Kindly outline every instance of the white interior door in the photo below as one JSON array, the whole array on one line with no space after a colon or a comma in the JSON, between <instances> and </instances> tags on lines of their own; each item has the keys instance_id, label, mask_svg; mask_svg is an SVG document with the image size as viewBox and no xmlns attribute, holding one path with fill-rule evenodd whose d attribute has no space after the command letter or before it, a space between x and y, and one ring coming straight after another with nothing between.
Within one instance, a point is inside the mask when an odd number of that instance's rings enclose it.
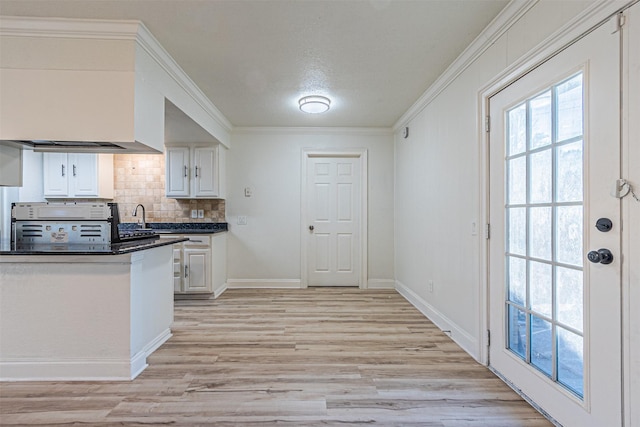
<instances>
[{"instance_id":1,"label":"white interior door","mask_svg":"<svg viewBox=\"0 0 640 427\"><path fill-rule=\"evenodd\" d=\"M489 107L492 127L490 138L490 218L492 234L489 245L490 366L529 397L563 426L621 426L621 286L620 200L609 195L615 180L620 177L620 56L620 36L608 25L597 29L491 98ZM611 250L613 262L607 264L587 262L587 252L601 248ZM599 218L608 218L612 223L610 231L599 231L595 226Z\"/></svg>"},{"instance_id":2,"label":"white interior door","mask_svg":"<svg viewBox=\"0 0 640 427\"><path fill-rule=\"evenodd\" d=\"M362 254L361 246L362 186L361 178L362 156L321 157L312 155L306 157L306 197L307 203L305 228L307 253L307 280L309 286L361 286L362 276L361 272Z\"/></svg>"}]
</instances>

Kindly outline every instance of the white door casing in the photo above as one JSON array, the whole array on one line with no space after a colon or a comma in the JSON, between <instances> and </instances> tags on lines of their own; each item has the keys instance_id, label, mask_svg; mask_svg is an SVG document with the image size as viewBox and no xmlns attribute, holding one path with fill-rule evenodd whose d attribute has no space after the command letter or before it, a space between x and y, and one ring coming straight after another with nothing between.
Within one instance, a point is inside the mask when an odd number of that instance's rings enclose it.
<instances>
[{"instance_id":1,"label":"white door casing","mask_svg":"<svg viewBox=\"0 0 640 427\"><path fill-rule=\"evenodd\" d=\"M490 139L490 198L489 215L492 231L489 246L489 324L491 332L490 366L512 383L564 426L620 425L621 409L620 260L620 201L609 195L612 183L619 177L620 153L619 82L619 34L611 34L610 27L604 25L491 98L489 106L492 128ZM614 262L608 265L584 263L571 271L584 271L584 341L584 395L582 399L555 383L538 369L523 362L508 347L510 337L506 329L507 271L505 215L506 183L511 178L505 170L506 112L577 73L582 73L584 89L584 210L582 246L583 256L590 249L608 248L614 253ZM527 285L526 310L531 309L531 265L538 264L552 272L565 267L556 263L558 247L552 248L554 260L541 263L530 259L530 230L527 235L526 277ZM557 211L567 205L551 203L536 205L529 195L522 208L528 221L534 210L542 207L551 212L551 223L556 225ZM595 221L601 217L611 218L615 227L607 234L594 230ZM532 154L522 158L529 171L536 155L543 153L534 149ZM562 314L555 300L549 310L555 317ZM532 321L526 313L526 329L533 335ZM554 326L551 342L558 342L556 331L566 331ZM556 375L558 367L553 359L548 366ZM554 345L551 350L553 358L563 350ZM527 352L526 360L538 357ZM524 343L525 349L532 345L530 340ZM552 294L555 299L557 288L552 287Z\"/></svg>"},{"instance_id":2,"label":"white door casing","mask_svg":"<svg viewBox=\"0 0 640 427\"><path fill-rule=\"evenodd\" d=\"M302 157L301 253L301 286L352 286L367 287L367 150L337 150L327 151L303 150Z\"/></svg>"}]
</instances>

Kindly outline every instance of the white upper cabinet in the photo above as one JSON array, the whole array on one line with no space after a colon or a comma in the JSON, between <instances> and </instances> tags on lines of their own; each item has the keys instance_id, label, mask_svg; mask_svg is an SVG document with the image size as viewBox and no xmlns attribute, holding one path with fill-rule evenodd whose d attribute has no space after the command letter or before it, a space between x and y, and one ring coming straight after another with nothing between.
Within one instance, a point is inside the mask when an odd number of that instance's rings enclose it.
<instances>
[{"instance_id":1,"label":"white upper cabinet","mask_svg":"<svg viewBox=\"0 0 640 427\"><path fill-rule=\"evenodd\" d=\"M44 194L45 198L87 198L112 199L114 194L113 165L113 154L65 153L43 153Z\"/></svg>"},{"instance_id":2,"label":"white upper cabinet","mask_svg":"<svg viewBox=\"0 0 640 427\"><path fill-rule=\"evenodd\" d=\"M167 147L166 152L166 196L173 198L224 198L220 179L221 173L221 168L219 154L219 145L204 147Z\"/></svg>"}]
</instances>

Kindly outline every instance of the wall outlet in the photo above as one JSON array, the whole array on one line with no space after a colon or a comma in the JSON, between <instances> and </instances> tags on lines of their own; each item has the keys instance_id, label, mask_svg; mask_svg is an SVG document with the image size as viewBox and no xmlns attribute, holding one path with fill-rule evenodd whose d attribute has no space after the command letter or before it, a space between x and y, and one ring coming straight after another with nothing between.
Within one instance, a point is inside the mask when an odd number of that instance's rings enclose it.
<instances>
[{"instance_id":1,"label":"wall outlet","mask_svg":"<svg viewBox=\"0 0 640 427\"><path fill-rule=\"evenodd\" d=\"M429 293L433 293L434 288L434 284L433 280L429 280L428 285L428 291Z\"/></svg>"},{"instance_id":2,"label":"wall outlet","mask_svg":"<svg viewBox=\"0 0 640 427\"><path fill-rule=\"evenodd\" d=\"M191 217L192 219L196 219L198 216L198 211L196 209L192 209L194 210L191 210Z\"/></svg>"},{"instance_id":3,"label":"wall outlet","mask_svg":"<svg viewBox=\"0 0 640 427\"><path fill-rule=\"evenodd\" d=\"M237 224L240 225L247 225L247 216L238 216L237 219Z\"/></svg>"},{"instance_id":4,"label":"wall outlet","mask_svg":"<svg viewBox=\"0 0 640 427\"><path fill-rule=\"evenodd\" d=\"M198 210L197 214L198 218L202 219L203 217L204 219L204 210L200 209L201 210Z\"/></svg>"}]
</instances>

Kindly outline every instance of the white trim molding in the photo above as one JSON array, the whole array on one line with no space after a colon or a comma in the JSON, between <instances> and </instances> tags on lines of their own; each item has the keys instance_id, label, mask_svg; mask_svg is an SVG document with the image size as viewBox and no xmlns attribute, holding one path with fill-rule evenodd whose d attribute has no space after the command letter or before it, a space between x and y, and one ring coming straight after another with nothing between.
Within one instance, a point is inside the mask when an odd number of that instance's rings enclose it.
<instances>
[{"instance_id":1,"label":"white trim molding","mask_svg":"<svg viewBox=\"0 0 640 427\"><path fill-rule=\"evenodd\" d=\"M475 359L478 360L478 355L477 351L478 345L478 341L462 328L442 313L437 310L407 286L399 281L395 281L395 288L403 297L446 334L458 345Z\"/></svg>"},{"instance_id":2,"label":"white trim molding","mask_svg":"<svg viewBox=\"0 0 640 427\"><path fill-rule=\"evenodd\" d=\"M370 289L395 289L395 284L396 284L395 280L389 279L369 279L367 288Z\"/></svg>"},{"instance_id":3,"label":"white trim molding","mask_svg":"<svg viewBox=\"0 0 640 427\"><path fill-rule=\"evenodd\" d=\"M360 159L361 189L361 193L360 210L361 214L360 223L360 258L361 262L359 284L362 289L367 289L369 284L368 277L368 150L364 148L360 149L354 148L317 149L307 148L302 148L301 159L301 205L300 209L301 217L300 245L301 251L301 284L304 289L308 286L308 268L307 257L308 253L307 242L307 207L308 203L307 186L307 159L313 157L351 157Z\"/></svg>"},{"instance_id":4,"label":"white trim molding","mask_svg":"<svg viewBox=\"0 0 640 427\"><path fill-rule=\"evenodd\" d=\"M299 279L227 279L227 289L298 289L303 287Z\"/></svg>"}]
</instances>

